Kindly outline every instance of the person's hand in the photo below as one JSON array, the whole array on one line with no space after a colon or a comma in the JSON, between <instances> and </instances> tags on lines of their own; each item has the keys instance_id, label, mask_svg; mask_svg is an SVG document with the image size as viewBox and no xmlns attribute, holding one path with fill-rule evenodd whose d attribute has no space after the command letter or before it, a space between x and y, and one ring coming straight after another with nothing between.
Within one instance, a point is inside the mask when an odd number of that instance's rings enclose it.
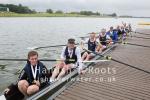
<instances>
[{"instance_id":1,"label":"person's hand","mask_svg":"<svg viewBox=\"0 0 150 100\"><path fill-rule=\"evenodd\" d=\"M86 73L87 71L87 69L79 69L78 71L79 75L82 75Z\"/></svg>"},{"instance_id":2,"label":"person's hand","mask_svg":"<svg viewBox=\"0 0 150 100\"><path fill-rule=\"evenodd\" d=\"M59 64L60 66L64 66L65 64L64 60L61 60Z\"/></svg>"},{"instance_id":3,"label":"person's hand","mask_svg":"<svg viewBox=\"0 0 150 100\"><path fill-rule=\"evenodd\" d=\"M6 94L11 90L8 88L7 87L4 91L5 94L6 92Z\"/></svg>"},{"instance_id":4,"label":"person's hand","mask_svg":"<svg viewBox=\"0 0 150 100\"><path fill-rule=\"evenodd\" d=\"M87 72L86 68L85 70L81 70L80 73L82 75L86 73Z\"/></svg>"},{"instance_id":5,"label":"person's hand","mask_svg":"<svg viewBox=\"0 0 150 100\"><path fill-rule=\"evenodd\" d=\"M34 83L38 86L40 86L40 82L38 80L34 80Z\"/></svg>"}]
</instances>

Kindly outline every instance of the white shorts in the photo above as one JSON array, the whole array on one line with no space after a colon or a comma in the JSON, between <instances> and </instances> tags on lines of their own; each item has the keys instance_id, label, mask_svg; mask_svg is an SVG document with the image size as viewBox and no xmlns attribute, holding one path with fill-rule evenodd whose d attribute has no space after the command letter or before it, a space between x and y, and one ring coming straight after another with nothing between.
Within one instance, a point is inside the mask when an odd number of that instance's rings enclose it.
<instances>
[{"instance_id":1,"label":"white shorts","mask_svg":"<svg viewBox=\"0 0 150 100\"><path fill-rule=\"evenodd\" d=\"M108 47L104 46L106 45L102 45L102 49L103 47L104 49Z\"/></svg>"},{"instance_id":2,"label":"white shorts","mask_svg":"<svg viewBox=\"0 0 150 100\"><path fill-rule=\"evenodd\" d=\"M97 54L91 53L90 54L92 57L96 55Z\"/></svg>"}]
</instances>

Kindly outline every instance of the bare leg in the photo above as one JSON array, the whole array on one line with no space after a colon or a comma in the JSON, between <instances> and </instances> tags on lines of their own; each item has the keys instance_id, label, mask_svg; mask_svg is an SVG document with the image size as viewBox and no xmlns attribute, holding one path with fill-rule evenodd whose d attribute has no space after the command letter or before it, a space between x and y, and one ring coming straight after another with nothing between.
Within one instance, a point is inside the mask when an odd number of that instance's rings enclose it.
<instances>
[{"instance_id":1,"label":"bare leg","mask_svg":"<svg viewBox=\"0 0 150 100\"><path fill-rule=\"evenodd\" d=\"M39 91L39 86L35 85L32 85L28 87L27 92L28 95L31 95Z\"/></svg>"},{"instance_id":2,"label":"bare leg","mask_svg":"<svg viewBox=\"0 0 150 100\"><path fill-rule=\"evenodd\" d=\"M106 49L108 47L104 46L102 47L102 51Z\"/></svg>"},{"instance_id":3,"label":"bare leg","mask_svg":"<svg viewBox=\"0 0 150 100\"><path fill-rule=\"evenodd\" d=\"M52 75L51 79L54 80L59 73L60 67L58 66L57 65L52 74Z\"/></svg>"},{"instance_id":4,"label":"bare leg","mask_svg":"<svg viewBox=\"0 0 150 100\"><path fill-rule=\"evenodd\" d=\"M66 72L66 69L64 67L59 74L57 78L57 80L58 80L64 76Z\"/></svg>"},{"instance_id":5,"label":"bare leg","mask_svg":"<svg viewBox=\"0 0 150 100\"><path fill-rule=\"evenodd\" d=\"M88 61L90 60L91 56L91 54L88 54L85 60Z\"/></svg>"},{"instance_id":6,"label":"bare leg","mask_svg":"<svg viewBox=\"0 0 150 100\"><path fill-rule=\"evenodd\" d=\"M18 88L21 93L25 95L27 95L27 88L29 87L29 83L25 80L20 80L18 83Z\"/></svg>"},{"instance_id":7,"label":"bare leg","mask_svg":"<svg viewBox=\"0 0 150 100\"><path fill-rule=\"evenodd\" d=\"M50 79L50 81L54 81L56 77L59 73L59 71L64 65L64 63L60 62L62 63L57 64L54 70Z\"/></svg>"},{"instance_id":8,"label":"bare leg","mask_svg":"<svg viewBox=\"0 0 150 100\"><path fill-rule=\"evenodd\" d=\"M101 53L103 48L101 45L96 48L96 52Z\"/></svg>"},{"instance_id":9,"label":"bare leg","mask_svg":"<svg viewBox=\"0 0 150 100\"><path fill-rule=\"evenodd\" d=\"M82 60L83 62L86 58L88 54L86 51L82 56Z\"/></svg>"},{"instance_id":10,"label":"bare leg","mask_svg":"<svg viewBox=\"0 0 150 100\"><path fill-rule=\"evenodd\" d=\"M57 79L58 80L63 77L68 70L71 69L71 64L67 64L69 65L65 65L62 69L62 70L58 76Z\"/></svg>"}]
</instances>

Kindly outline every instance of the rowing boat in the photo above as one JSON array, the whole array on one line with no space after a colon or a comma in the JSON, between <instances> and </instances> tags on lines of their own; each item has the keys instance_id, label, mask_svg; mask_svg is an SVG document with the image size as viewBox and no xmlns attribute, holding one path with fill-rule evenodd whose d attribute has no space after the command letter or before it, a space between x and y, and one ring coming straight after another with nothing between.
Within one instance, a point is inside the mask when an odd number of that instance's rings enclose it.
<instances>
[{"instance_id":1,"label":"rowing boat","mask_svg":"<svg viewBox=\"0 0 150 100\"><path fill-rule=\"evenodd\" d=\"M45 87L35 94L31 96L26 98L28 100L34 100L41 99L39 100L44 99L42 100L46 99L50 99L49 100L53 99L63 91L75 81L72 81L72 79L77 77L79 76L78 73L77 69L75 69L70 73L68 74L64 77L63 77L61 81L57 81L52 84L50 84ZM117 44L115 44L111 46L100 54L104 55L109 52L114 48L115 48ZM93 64L95 63L93 62L89 62L91 63L86 63L84 67L85 68L89 67ZM103 58L97 55L91 60L96 60L101 58Z\"/></svg>"},{"instance_id":2,"label":"rowing boat","mask_svg":"<svg viewBox=\"0 0 150 100\"><path fill-rule=\"evenodd\" d=\"M61 79L61 81L59 81L59 80L53 83L54 84L49 84L43 88L38 92L28 97L26 97L23 99L30 100L34 100L41 99L39 100L44 99L42 100L48 99L52 99L56 97L58 95L63 91L75 81L72 81L72 79L74 79L78 77L79 75L77 69L73 69L71 73L67 74L66 76ZM103 55L104 55L109 52L115 47L116 47L117 44L115 44L111 46L107 49L100 54ZM84 69L90 67L92 66L90 65L97 63L95 62L89 62L85 64ZM97 60L103 58L97 55L91 60ZM1 97L0 95L0 100L5 100L4 95L2 95Z\"/></svg>"},{"instance_id":3,"label":"rowing boat","mask_svg":"<svg viewBox=\"0 0 150 100\"><path fill-rule=\"evenodd\" d=\"M71 80L74 79L78 77L78 75L79 77L78 72L76 68L74 69L73 69L71 73L67 74L66 76L61 79L61 81L59 80L51 84L49 84L41 89L40 91L28 97L26 97L23 99L30 100L34 100L41 99L39 100L44 99L42 100L47 99L52 99L54 98L67 88L69 86L73 83L75 82ZM104 55L109 52L115 47L116 47L117 44L115 44L111 46L101 53L101 55ZM92 66L90 65L97 63L95 62L88 62L86 63L85 64L85 65L83 69L90 67ZM97 60L102 58L101 56L95 55L96 56L92 59L90 60ZM5 100L4 95L2 95L1 97L0 95L0 100Z\"/></svg>"}]
</instances>

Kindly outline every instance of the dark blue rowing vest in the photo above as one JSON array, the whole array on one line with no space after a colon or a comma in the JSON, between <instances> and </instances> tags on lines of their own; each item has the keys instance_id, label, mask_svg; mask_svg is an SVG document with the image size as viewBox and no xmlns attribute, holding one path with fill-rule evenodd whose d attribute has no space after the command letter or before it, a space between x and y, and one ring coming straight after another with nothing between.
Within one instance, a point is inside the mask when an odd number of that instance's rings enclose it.
<instances>
[{"instance_id":1,"label":"dark blue rowing vest","mask_svg":"<svg viewBox=\"0 0 150 100\"><path fill-rule=\"evenodd\" d=\"M106 40L106 34L104 37L100 36L99 35L99 40L101 44L106 46L106 42L107 38Z\"/></svg>"},{"instance_id":2,"label":"dark blue rowing vest","mask_svg":"<svg viewBox=\"0 0 150 100\"><path fill-rule=\"evenodd\" d=\"M72 64L70 63L75 64L77 61L77 55L75 54L76 48L76 46L73 50L73 52L72 57L69 56L68 47L66 47L65 52L66 59L65 62L67 64Z\"/></svg>"},{"instance_id":3,"label":"dark blue rowing vest","mask_svg":"<svg viewBox=\"0 0 150 100\"><path fill-rule=\"evenodd\" d=\"M91 42L89 38L88 43L88 50L95 52L96 46L96 41L92 42Z\"/></svg>"},{"instance_id":4,"label":"dark blue rowing vest","mask_svg":"<svg viewBox=\"0 0 150 100\"><path fill-rule=\"evenodd\" d=\"M32 84L32 83L34 79L32 73L31 65L29 61L27 61L27 63L25 67L24 68L25 74L26 72L28 79L27 77L27 81L30 83L28 84ZM44 66L39 60L37 66L37 71L36 80L40 79L42 75L42 71L44 67Z\"/></svg>"}]
</instances>

